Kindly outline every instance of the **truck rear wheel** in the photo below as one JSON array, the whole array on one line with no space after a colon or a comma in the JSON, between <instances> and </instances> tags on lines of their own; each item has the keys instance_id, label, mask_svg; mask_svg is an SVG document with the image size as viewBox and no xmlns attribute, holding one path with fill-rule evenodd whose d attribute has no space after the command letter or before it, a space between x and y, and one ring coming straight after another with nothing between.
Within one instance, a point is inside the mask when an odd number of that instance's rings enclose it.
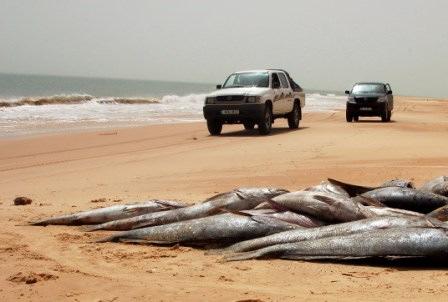
<instances>
[{"instance_id":1,"label":"truck rear wheel","mask_svg":"<svg viewBox=\"0 0 448 302\"><path fill-rule=\"evenodd\" d=\"M386 122L390 121L389 112L387 108L388 107L385 107L381 115L381 118L382 122Z\"/></svg>"},{"instance_id":2,"label":"truck rear wheel","mask_svg":"<svg viewBox=\"0 0 448 302\"><path fill-rule=\"evenodd\" d=\"M207 122L208 132L209 130L210 135L215 136L220 135L222 131L222 122L218 121L219 120L208 119Z\"/></svg>"},{"instance_id":3,"label":"truck rear wheel","mask_svg":"<svg viewBox=\"0 0 448 302\"><path fill-rule=\"evenodd\" d=\"M266 135L270 133L272 126L272 111L270 107L268 106L266 106L263 119L259 121L258 126L258 130L261 135Z\"/></svg>"},{"instance_id":4,"label":"truck rear wheel","mask_svg":"<svg viewBox=\"0 0 448 302\"><path fill-rule=\"evenodd\" d=\"M288 125L290 129L295 129L299 128L300 118L300 108L296 102L291 113L289 113L287 118L288 120Z\"/></svg>"}]
</instances>

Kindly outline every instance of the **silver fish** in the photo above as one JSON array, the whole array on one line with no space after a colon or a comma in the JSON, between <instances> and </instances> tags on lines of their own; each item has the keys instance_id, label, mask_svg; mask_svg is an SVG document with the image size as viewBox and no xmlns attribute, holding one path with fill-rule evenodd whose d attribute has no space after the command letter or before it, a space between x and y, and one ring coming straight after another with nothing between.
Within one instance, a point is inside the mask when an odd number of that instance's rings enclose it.
<instances>
[{"instance_id":1,"label":"silver fish","mask_svg":"<svg viewBox=\"0 0 448 302\"><path fill-rule=\"evenodd\" d=\"M349 198L333 194L319 192L297 191L278 196L272 199L273 203L292 211L306 214L330 222L341 222L357 220L365 218L366 216L361 210L357 203L354 202Z\"/></svg>"},{"instance_id":2,"label":"silver fish","mask_svg":"<svg viewBox=\"0 0 448 302\"><path fill-rule=\"evenodd\" d=\"M274 219L265 217L251 217L229 213L217 215L162 225L127 231L98 241L99 242L131 242L153 244L192 243L229 242L258 237L296 228L297 226Z\"/></svg>"},{"instance_id":3,"label":"silver fish","mask_svg":"<svg viewBox=\"0 0 448 302\"><path fill-rule=\"evenodd\" d=\"M444 257L448 256L448 230L440 228L416 228L410 227L406 228L398 227L399 228L378 229L366 232L342 236L336 236L300 242L276 245L255 251L227 257L226 260L242 260L251 259L275 255L277 257L285 259L303 260L360 258L373 257Z\"/></svg>"},{"instance_id":4,"label":"silver fish","mask_svg":"<svg viewBox=\"0 0 448 302\"><path fill-rule=\"evenodd\" d=\"M159 200L155 199L139 203L121 205L117 205L80 212L76 213L54 217L30 223L32 225L40 226L55 225L88 225L108 222L110 221L138 216L143 214L157 212L186 207L187 205L178 201L166 200Z\"/></svg>"},{"instance_id":5,"label":"silver fish","mask_svg":"<svg viewBox=\"0 0 448 302\"><path fill-rule=\"evenodd\" d=\"M422 213L428 213L438 208L448 204L448 198L443 196L432 193L409 188L391 187L377 189L367 192L362 195L377 200L390 207L414 211Z\"/></svg>"},{"instance_id":6,"label":"silver fish","mask_svg":"<svg viewBox=\"0 0 448 302\"><path fill-rule=\"evenodd\" d=\"M310 240L334 236L338 236L369 231L369 230L396 227L428 227L444 225L444 224L436 220L417 217L374 217L357 221L344 223L313 228L292 230L293 231L287 231L257 239L239 242L221 251L224 252L244 252L262 248L273 245Z\"/></svg>"},{"instance_id":7,"label":"silver fish","mask_svg":"<svg viewBox=\"0 0 448 302\"><path fill-rule=\"evenodd\" d=\"M270 200L272 197L286 193L287 191L282 189L268 188L243 188L217 195L208 199L202 203L179 209L172 210L159 213L152 213L138 216L132 218L113 221L88 228L85 230L90 231L103 229L106 230L127 230L170 223L204 217L217 214L223 211L237 211L251 209L263 202Z\"/></svg>"},{"instance_id":8,"label":"silver fish","mask_svg":"<svg viewBox=\"0 0 448 302\"><path fill-rule=\"evenodd\" d=\"M415 188L414 184L411 181L395 179L393 180L387 181L381 185L376 187L368 186L363 186L342 182L334 179L328 178L328 181L333 184L342 188L351 196L349 197L354 197L379 188L391 187L414 188Z\"/></svg>"}]
</instances>

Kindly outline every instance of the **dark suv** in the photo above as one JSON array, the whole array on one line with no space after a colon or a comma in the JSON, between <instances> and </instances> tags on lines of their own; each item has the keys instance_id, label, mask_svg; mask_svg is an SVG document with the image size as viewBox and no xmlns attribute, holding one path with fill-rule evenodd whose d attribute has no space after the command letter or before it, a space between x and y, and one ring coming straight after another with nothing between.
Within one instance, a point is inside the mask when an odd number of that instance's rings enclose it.
<instances>
[{"instance_id":1,"label":"dark suv","mask_svg":"<svg viewBox=\"0 0 448 302\"><path fill-rule=\"evenodd\" d=\"M358 83L353 86L352 91L344 91L348 95L348 99L346 109L346 118L347 122L358 121L360 116L377 116L381 117L382 122L389 122L391 119L393 107L394 107L392 90L390 84L378 83Z\"/></svg>"}]
</instances>

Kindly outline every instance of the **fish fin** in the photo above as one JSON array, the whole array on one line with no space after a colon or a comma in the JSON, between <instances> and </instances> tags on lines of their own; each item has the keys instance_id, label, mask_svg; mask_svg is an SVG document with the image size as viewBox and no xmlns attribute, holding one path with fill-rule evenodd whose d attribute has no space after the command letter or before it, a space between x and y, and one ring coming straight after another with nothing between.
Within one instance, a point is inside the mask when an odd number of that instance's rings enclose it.
<instances>
[{"instance_id":1,"label":"fish fin","mask_svg":"<svg viewBox=\"0 0 448 302\"><path fill-rule=\"evenodd\" d=\"M331 178L326 179L331 183L338 186L343 188L351 197L365 193L374 189L376 189L373 187L361 186L342 182Z\"/></svg>"},{"instance_id":2,"label":"fish fin","mask_svg":"<svg viewBox=\"0 0 448 302\"><path fill-rule=\"evenodd\" d=\"M366 206L385 207L386 206L382 203L373 198L362 195L357 195L354 200L357 202L358 202L365 206Z\"/></svg>"},{"instance_id":3,"label":"fish fin","mask_svg":"<svg viewBox=\"0 0 448 302\"><path fill-rule=\"evenodd\" d=\"M253 215L251 214L239 211L226 209L224 208L220 208L220 210L224 213L229 213L241 216L252 217Z\"/></svg>"},{"instance_id":4,"label":"fish fin","mask_svg":"<svg viewBox=\"0 0 448 302\"><path fill-rule=\"evenodd\" d=\"M208 202L223 196L229 193L230 192L226 192L224 193L220 193L206 199L201 203L203 203Z\"/></svg>"},{"instance_id":5,"label":"fish fin","mask_svg":"<svg viewBox=\"0 0 448 302\"><path fill-rule=\"evenodd\" d=\"M154 202L160 205L167 207L168 209L179 208L187 207L188 206L186 203L174 201L160 200L154 200Z\"/></svg>"},{"instance_id":6,"label":"fish fin","mask_svg":"<svg viewBox=\"0 0 448 302\"><path fill-rule=\"evenodd\" d=\"M272 207L274 210L283 211L291 211L286 207L281 205L272 200L268 200L268 202Z\"/></svg>"},{"instance_id":7,"label":"fish fin","mask_svg":"<svg viewBox=\"0 0 448 302\"><path fill-rule=\"evenodd\" d=\"M151 240L139 239L123 238L119 238L117 241L125 243L133 243L151 245L151 244L156 245L169 245L178 244L178 242L176 241L159 241Z\"/></svg>"},{"instance_id":8,"label":"fish fin","mask_svg":"<svg viewBox=\"0 0 448 302\"><path fill-rule=\"evenodd\" d=\"M321 195L317 195L320 193L318 193L312 197L317 200L325 203L330 205L335 203L335 199L325 196Z\"/></svg>"}]
</instances>

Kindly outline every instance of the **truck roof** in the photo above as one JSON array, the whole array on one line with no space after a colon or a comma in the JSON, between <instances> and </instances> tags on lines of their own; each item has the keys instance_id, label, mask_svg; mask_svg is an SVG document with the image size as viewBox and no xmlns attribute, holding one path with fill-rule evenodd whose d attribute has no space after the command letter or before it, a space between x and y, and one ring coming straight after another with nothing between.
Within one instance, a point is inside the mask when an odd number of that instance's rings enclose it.
<instances>
[{"instance_id":1,"label":"truck roof","mask_svg":"<svg viewBox=\"0 0 448 302\"><path fill-rule=\"evenodd\" d=\"M354 84L356 85L385 85L388 83L376 82L360 82L358 83Z\"/></svg>"},{"instance_id":2,"label":"truck roof","mask_svg":"<svg viewBox=\"0 0 448 302\"><path fill-rule=\"evenodd\" d=\"M272 70L266 69L257 69L255 70L250 70L238 71L234 73L245 73L260 72L268 72Z\"/></svg>"}]
</instances>

